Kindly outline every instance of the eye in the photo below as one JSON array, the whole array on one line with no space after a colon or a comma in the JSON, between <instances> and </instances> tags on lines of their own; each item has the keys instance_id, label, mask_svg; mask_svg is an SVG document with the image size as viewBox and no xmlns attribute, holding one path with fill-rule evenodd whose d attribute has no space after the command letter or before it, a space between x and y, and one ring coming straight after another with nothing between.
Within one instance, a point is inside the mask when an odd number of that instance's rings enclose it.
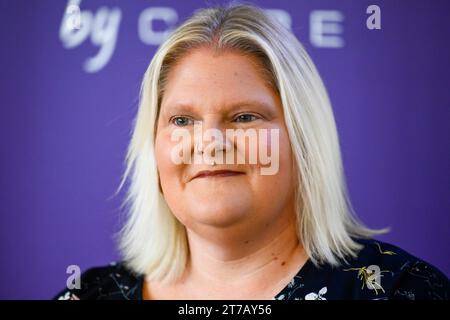
<instances>
[{"instance_id":1,"label":"eye","mask_svg":"<svg viewBox=\"0 0 450 320\"><path fill-rule=\"evenodd\" d=\"M251 114L240 114L233 120L237 122L242 122L244 123L254 121L258 119L259 119L259 117L255 115Z\"/></svg>"},{"instance_id":2,"label":"eye","mask_svg":"<svg viewBox=\"0 0 450 320\"><path fill-rule=\"evenodd\" d=\"M193 124L193 120L188 117L184 116L176 116L171 118L170 122L177 126L186 126L192 124Z\"/></svg>"}]
</instances>

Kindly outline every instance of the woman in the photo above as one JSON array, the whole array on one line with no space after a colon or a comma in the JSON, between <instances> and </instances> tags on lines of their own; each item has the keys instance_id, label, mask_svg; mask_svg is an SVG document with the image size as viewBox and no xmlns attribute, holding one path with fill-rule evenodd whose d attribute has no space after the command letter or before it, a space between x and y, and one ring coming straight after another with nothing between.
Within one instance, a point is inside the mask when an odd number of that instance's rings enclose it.
<instances>
[{"instance_id":1,"label":"woman","mask_svg":"<svg viewBox=\"0 0 450 320\"><path fill-rule=\"evenodd\" d=\"M257 8L245 4L199 11L176 30L157 51L143 79L140 104L127 157L127 167L119 191L129 177L130 184L125 204L130 216L120 235L120 247L124 258L122 262L86 271L81 278L81 288L60 292L58 299L384 299L448 299L449 291L448 278L434 267L396 247L370 238L386 230L369 230L354 218L346 192L337 132L328 96L315 66L296 37Z\"/></svg>"}]
</instances>

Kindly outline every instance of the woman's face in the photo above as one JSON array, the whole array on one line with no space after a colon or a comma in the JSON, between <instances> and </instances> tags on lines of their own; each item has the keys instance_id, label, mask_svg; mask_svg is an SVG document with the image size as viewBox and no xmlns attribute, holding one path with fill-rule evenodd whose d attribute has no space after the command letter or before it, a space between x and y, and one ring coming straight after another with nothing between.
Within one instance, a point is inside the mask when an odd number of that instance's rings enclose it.
<instances>
[{"instance_id":1,"label":"woman's face","mask_svg":"<svg viewBox=\"0 0 450 320\"><path fill-rule=\"evenodd\" d=\"M228 51L218 54L207 48L200 48L189 52L173 66L169 73L159 115L155 146L158 170L163 194L169 207L178 220L191 230L198 231L209 227L224 228L235 226L248 231L264 228L286 216L285 211L293 206L294 182L293 161L281 103L279 96L267 83L260 71L257 59L232 51ZM189 133L191 138L185 147L183 156L191 155L191 162L181 163L174 161L173 154L179 154L180 139L174 139L174 132L181 129ZM248 139L227 138L226 129L231 133L237 133L236 129L241 129L240 133L257 132L257 148L252 148ZM204 136L194 136L194 126L201 125L203 132L216 129L223 133L223 139L209 139ZM250 161L252 152L254 157L261 149L271 155L272 169L269 174L262 174L261 169L271 166L257 157L257 161ZM194 162L194 154L201 155L196 145L203 147L205 157L198 163ZM211 165L212 156L223 156L223 164ZM245 163L237 163L237 154L245 156ZM234 159L224 159L231 152L235 153ZM197 175L206 169L211 175ZM215 170L229 170L219 176ZM270 134L274 132L278 132L278 137Z\"/></svg>"}]
</instances>

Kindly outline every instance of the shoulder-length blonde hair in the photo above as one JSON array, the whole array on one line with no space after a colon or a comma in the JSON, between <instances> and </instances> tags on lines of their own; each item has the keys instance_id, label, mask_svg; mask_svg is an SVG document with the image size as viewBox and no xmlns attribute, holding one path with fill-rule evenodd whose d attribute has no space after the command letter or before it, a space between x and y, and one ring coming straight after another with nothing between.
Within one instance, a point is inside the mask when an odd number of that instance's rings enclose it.
<instances>
[{"instance_id":1,"label":"shoulder-length blonde hair","mask_svg":"<svg viewBox=\"0 0 450 320\"><path fill-rule=\"evenodd\" d=\"M309 257L316 264L326 263L337 266L347 258L355 256L361 246L352 239L357 236L367 238L383 231L370 230L362 225L355 217L348 197L335 121L327 92L316 68L306 51L294 35L260 9L250 5L234 4L226 7L209 8L197 12L173 32L157 51L143 77L140 95L140 103L126 158L126 169L121 181L118 192L128 179L130 183L122 206L128 213L127 220L119 235L119 246L126 264L134 271L157 281L173 281L181 275L185 268L189 252L185 228L172 214L161 193L154 148L157 120L165 83L170 68L185 52L206 45L216 50L232 49L258 57L263 67L263 72L268 75L280 96L284 110L284 115L298 174L298 184L296 192L297 206L297 234Z\"/></svg>"}]
</instances>

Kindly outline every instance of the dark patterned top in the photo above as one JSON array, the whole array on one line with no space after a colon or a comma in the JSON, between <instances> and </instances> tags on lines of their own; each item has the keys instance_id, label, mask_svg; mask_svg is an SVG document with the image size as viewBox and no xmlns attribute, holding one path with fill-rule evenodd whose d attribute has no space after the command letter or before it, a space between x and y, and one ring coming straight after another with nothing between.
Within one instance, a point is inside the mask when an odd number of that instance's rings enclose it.
<instances>
[{"instance_id":1,"label":"dark patterned top","mask_svg":"<svg viewBox=\"0 0 450 320\"><path fill-rule=\"evenodd\" d=\"M449 279L441 272L433 266L390 244L375 240L357 240L365 246L355 259L350 260L346 265L336 268L326 265L318 267L308 260L286 287L272 299L279 300L336 300L340 299L389 300L395 299L410 300L432 299L437 300L448 300L450 295ZM100 300L142 300L142 294L144 275L135 274L125 267L123 263L113 263L108 266L89 269L81 275L81 289L66 289L59 293L54 299L67 300L89 299Z\"/></svg>"}]
</instances>

